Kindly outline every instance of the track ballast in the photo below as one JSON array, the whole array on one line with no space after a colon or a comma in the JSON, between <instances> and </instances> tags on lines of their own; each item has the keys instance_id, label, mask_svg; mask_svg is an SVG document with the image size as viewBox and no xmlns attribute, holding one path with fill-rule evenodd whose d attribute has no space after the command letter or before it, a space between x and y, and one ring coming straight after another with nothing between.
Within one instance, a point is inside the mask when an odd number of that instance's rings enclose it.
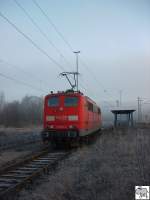
<instances>
[{"instance_id":1,"label":"track ballast","mask_svg":"<svg viewBox=\"0 0 150 200\"><path fill-rule=\"evenodd\" d=\"M14 167L3 174L0 175L0 198L1 200L5 200L12 199L12 197L16 195L23 187L32 182L35 178L39 176L43 173L48 173L50 169L51 169L56 166L57 162L65 158L69 153L67 152L44 152L46 153L41 153L41 155L35 156L29 161L22 163L14 169Z\"/></svg>"}]
</instances>

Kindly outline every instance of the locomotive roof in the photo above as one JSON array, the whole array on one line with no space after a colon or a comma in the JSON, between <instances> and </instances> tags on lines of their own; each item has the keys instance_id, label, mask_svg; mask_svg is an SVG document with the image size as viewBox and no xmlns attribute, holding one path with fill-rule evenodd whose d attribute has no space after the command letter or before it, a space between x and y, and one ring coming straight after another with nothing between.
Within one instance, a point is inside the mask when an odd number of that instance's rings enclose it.
<instances>
[{"instance_id":1,"label":"locomotive roof","mask_svg":"<svg viewBox=\"0 0 150 200\"><path fill-rule=\"evenodd\" d=\"M97 105L96 102L87 96L85 96L90 102Z\"/></svg>"},{"instance_id":2,"label":"locomotive roof","mask_svg":"<svg viewBox=\"0 0 150 200\"><path fill-rule=\"evenodd\" d=\"M59 93L59 91L56 93L51 93L47 95L46 96L46 97L53 96L59 96L64 95L68 96L66 95L71 96L69 95L77 96L84 96L86 98L87 98L87 100L94 104L98 106L96 103L97 102L95 102L90 98L87 96L85 96L84 95L82 92L78 91L71 92L73 91L70 92L68 91L69 92L61 91Z\"/></svg>"},{"instance_id":3,"label":"locomotive roof","mask_svg":"<svg viewBox=\"0 0 150 200\"><path fill-rule=\"evenodd\" d=\"M67 91L69 92L62 91L59 91L56 93L51 92L51 93L45 96L54 96L59 95L57 96L66 95L72 95L79 96L83 95L83 93L74 91L75 92L71 92Z\"/></svg>"}]
</instances>

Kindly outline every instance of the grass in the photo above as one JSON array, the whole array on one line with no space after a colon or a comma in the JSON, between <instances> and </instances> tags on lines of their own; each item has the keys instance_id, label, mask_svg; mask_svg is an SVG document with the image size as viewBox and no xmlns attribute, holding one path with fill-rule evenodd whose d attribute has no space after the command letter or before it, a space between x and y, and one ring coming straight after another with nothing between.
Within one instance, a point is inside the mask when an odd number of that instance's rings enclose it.
<instances>
[{"instance_id":1,"label":"grass","mask_svg":"<svg viewBox=\"0 0 150 200\"><path fill-rule=\"evenodd\" d=\"M134 199L135 191L134 187L137 185L150 185L150 171L149 173L150 165L150 136L149 129L138 128L138 129L119 130L109 131L104 131L102 135L97 140L94 144L87 146L77 150L72 156L60 164L59 168L56 172L51 174L48 178L39 185L35 187L30 192L25 190L21 193L19 200L35 199L38 200L78 200L127 200Z\"/></svg>"}]
</instances>

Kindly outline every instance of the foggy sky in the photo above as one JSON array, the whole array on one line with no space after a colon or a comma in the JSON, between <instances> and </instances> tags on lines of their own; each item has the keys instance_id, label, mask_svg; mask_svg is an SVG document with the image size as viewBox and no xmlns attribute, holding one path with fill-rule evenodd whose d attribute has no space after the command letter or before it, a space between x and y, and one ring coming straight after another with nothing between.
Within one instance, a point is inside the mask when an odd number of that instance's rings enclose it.
<instances>
[{"instance_id":1,"label":"foggy sky","mask_svg":"<svg viewBox=\"0 0 150 200\"><path fill-rule=\"evenodd\" d=\"M149 87L150 83L150 1L146 0L128 0L124 1L114 0L81 0L72 1L64 0L60 1L44 0L36 0L48 15L52 21L69 42L74 50L81 50L79 61L80 77L79 81L81 90L87 95L99 102L106 101L113 104L119 97L119 91L122 90L122 100L124 103L128 101L136 102L137 96L139 96L150 99ZM15 99L19 99L27 94L40 96L45 95L50 91L64 90L69 87L65 79L61 78L58 74L62 72L58 67L39 51L28 41L8 24L5 20L0 17L0 72L8 76L24 82L44 91L39 91L26 86L21 85L13 81L0 76L0 90L5 92L6 99L10 101ZM18 1L26 10L45 33L66 58L67 63L47 41L33 25L27 17L13 0L0 0L0 11L14 23L21 30L31 38L54 59L64 67L66 71L71 71L75 69L75 56L42 14L39 9L35 6L31 0L24 0ZM83 65L82 60L87 64L87 68ZM14 67L8 65L8 63L16 66ZM88 72L88 68L91 70Z\"/></svg>"}]
</instances>

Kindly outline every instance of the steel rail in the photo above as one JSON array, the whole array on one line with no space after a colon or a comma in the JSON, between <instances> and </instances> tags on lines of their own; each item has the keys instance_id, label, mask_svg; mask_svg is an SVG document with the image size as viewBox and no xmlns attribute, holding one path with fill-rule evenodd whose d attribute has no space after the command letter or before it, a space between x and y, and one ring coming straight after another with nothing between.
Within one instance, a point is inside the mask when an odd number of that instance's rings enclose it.
<instances>
[{"instance_id":1,"label":"steel rail","mask_svg":"<svg viewBox=\"0 0 150 200\"><path fill-rule=\"evenodd\" d=\"M48 173L50 169L52 169L56 166L59 161L63 159L68 155L69 155L69 152L63 151L65 152L52 152L44 151L42 152L37 154L32 157L31 158L21 162L21 163L14 167L15 166L12 166L4 173L0 175L0 200L7 200L12 199L12 196L16 196L21 189L30 183L32 183L33 180L39 176L44 173Z\"/></svg>"},{"instance_id":2,"label":"steel rail","mask_svg":"<svg viewBox=\"0 0 150 200\"><path fill-rule=\"evenodd\" d=\"M10 170L14 169L20 166L25 164L26 163L31 161L36 158L45 154L48 152L48 148L49 148L47 145L46 147L40 148L35 151L34 150L29 153L26 154L26 155L18 157L18 158L12 160L7 162L4 164L0 166L0 176L5 173L6 173Z\"/></svg>"}]
</instances>

